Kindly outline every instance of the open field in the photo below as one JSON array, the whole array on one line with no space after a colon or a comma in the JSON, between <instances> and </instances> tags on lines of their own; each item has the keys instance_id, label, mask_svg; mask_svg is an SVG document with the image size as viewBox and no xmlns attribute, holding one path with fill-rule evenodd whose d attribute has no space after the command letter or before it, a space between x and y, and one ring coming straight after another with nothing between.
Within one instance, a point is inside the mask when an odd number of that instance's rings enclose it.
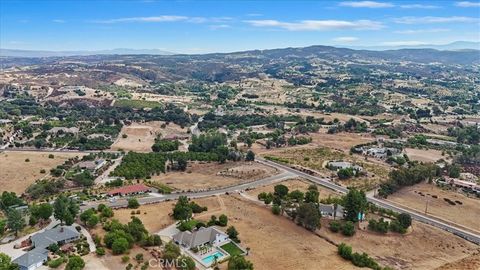
<instances>
[{"instance_id":1,"label":"open field","mask_svg":"<svg viewBox=\"0 0 480 270\"><path fill-rule=\"evenodd\" d=\"M152 233L157 232L176 222L174 220L170 215L172 213L174 205L177 201L171 201L169 202L165 202L148 205L143 205L136 209L120 209L114 210L114 218L123 223L128 223L131 219L131 212L139 210L140 214L136 215L143 223L148 231ZM205 216L209 217L217 212L221 209L221 204L218 197L208 197L206 198L193 199L200 205L208 207L208 211L199 214L199 216Z\"/></svg>"},{"instance_id":2,"label":"open field","mask_svg":"<svg viewBox=\"0 0 480 270\"><path fill-rule=\"evenodd\" d=\"M50 169L59 165L69 158L77 156L81 157L84 154L74 153L63 153L54 152L50 153L46 152L12 152L6 151L0 153L0 184L2 191L13 191L19 194L23 193L25 189L38 179L46 175L41 173L40 170L44 169L48 175ZM55 154L53 159L48 158L49 154ZM25 162L26 158L30 160L29 162Z\"/></svg>"},{"instance_id":3,"label":"open field","mask_svg":"<svg viewBox=\"0 0 480 270\"><path fill-rule=\"evenodd\" d=\"M431 149L427 150L422 149L410 148L406 148L404 149L410 160L414 160L422 162L431 162L433 163L440 159L444 159L447 160L449 156L442 156L442 152L438 150Z\"/></svg>"},{"instance_id":4,"label":"open field","mask_svg":"<svg viewBox=\"0 0 480 270\"><path fill-rule=\"evenodd\" d=\"M479 223L480 224L480 199L469 198L459 193L440 189L434 185L423 183L415 185L409 187L405 187L388 197L388 200L401 204L421 212L425 211L426 202L428 199L428 213L441 218L464 226L472 229L476 229L480 233ZM445 197L453 201L460 201L462 204L451 205L444 200ZM438 198L431 197L436 195Z\"/></svg>"},{"instance_id":5,"label":"open field","mask_svg":"<svg viewBox=\"0 0 480 270\"><path fill-rule=\"evenodd\" d=\"M391 234L383 235L368 231L357 230L356 234L352 237L345 237L339 233L333 233L328 230L328 220L322 220L322 228L317 232L321 235L333 241L338 244L342 242L352 246L353 250L359 252L365 252L378 261L381 265L387 265L396 269L434 269L448 263L458 260L475 253L478 252L478 246L442 230L420 223L413 222L412 231L404 235L396 234Z\"/></svg>"},{"instance_id":6,"label":"open field","mask_svg":"<svg viewBox=\"0 0 480 270\"><path fill-rule=\"evenodd\" d=\"M224 164L220 164L216 162L206 163L193 163L191 162L185 172L170 172L160 175L152 176L152 180L160 182L178 190L199 190L203 189L223 187L232 185L263 178L273 175L277 173L274 168L254 162L228 162Z\"/></svg>"},{"instance_id":7,"label":"open field","mask_svg":"<svg viewBox=\"0 0 480 270\"><path fill-rule=\"evenodd\" d=\"M309 187L312 183L306 180L302 179L290 179L292 180L287 180L280 182L282 183L277 183L256 188L248 191L247 193L253 197L257 198L258 194L262 192L267 192L265 193L271 192L273 193L275 185L282 184L288 187L290 192L294 190L299 190L305 193ZM333 197L342 195L331 190L324 188L318 185L319 197L321 199L331 196Z\"/></svg>"},{"instance_id":8,"label":"open field","mask_svg":"<svg viewBox=\"0 0 480 270\"><path fill-rule=\"evenodd\" d=\"M150 121L152 122L136 123L132 123L131 125L127 125L123 126L121 131L118 137L114 143L111 147L112 150L118 150L122 149L126 151L151 152L151 148L155 141L155 139L159 134L163 137L168 135L181 134L186 134L187 128L183 129L179 126L173 123L171 123L162 128L162 124L166 122L158 121ZM127 138L122 138L123 134L127 135Z\"/></svg>"},{"instance_id":9,"label":"open field","mask_svg":"<svg viewBox=\"0 0 480 270\"><path fill-rule=\"evenodd\" d=\"M480 269L480 253L477 253L477 254L470 256L464 258L460 260L446 264L436 269L437 270L473 270Z\"/></svg>"},{"instance_id":10,"label":"open field","mask_svg":"<svg viewBox=\"0 0 480 270\"><path fill-rule=\"evenodd\" d=\"M316 148L311 147L307 148L277 149L268 153L262 153L263 156L271 156L280 158L290 164L312 169L316 171L321 175L325 177L336 177L336 172L325 168L326 162L334 160L340 160L352 162L364 168L367 172L367 176L355 177L346 180L338 181L342 184L348 186L354 186L360 188L364 187L369 189L374 185L386 179L391 168L384 163L377 160L371 159L365 160L364 157L357 155L349 155L341 150L334 150L324 147L318 147Z\"/></svg>"},{"instance_id":11,"label":"open field","mask_svg":"<svg viewBox=\"0 0 480 270\"><path fill-rule=\"evenodd\" d=\"M229 219L229 226L232 225L237 229L243 247L248 247L251 249L247 259L253 262L255 269L270 270L297 269L313 270L322 269L358 269L349 262L344 260L337 255L337 250L335 246L320 238L289 220L285 218L273 215L268 208L256 204L245 200L237 196L222 196L226 209L225 213ZM221 269L226 269L226 263L221 265Z\"/></svg>"}]
</instances>

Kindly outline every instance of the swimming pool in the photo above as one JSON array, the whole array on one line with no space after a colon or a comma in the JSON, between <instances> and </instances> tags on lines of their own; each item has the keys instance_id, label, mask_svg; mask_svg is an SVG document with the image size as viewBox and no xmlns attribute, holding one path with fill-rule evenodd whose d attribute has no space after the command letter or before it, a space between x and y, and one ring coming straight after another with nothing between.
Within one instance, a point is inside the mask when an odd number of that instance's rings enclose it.
<instances>
[{"instance_id":1,"label":"swimming pool","mask_svg":"<svg viewBox=\"0 0 480 270\"><path fill-rule=\"evenodd\" d=\"M218 251L202 259L202 261L204 264L210 266L214 261L216 256L217 261L221 259L224 255L224 254Z\"/></svg>"}]
</instances>

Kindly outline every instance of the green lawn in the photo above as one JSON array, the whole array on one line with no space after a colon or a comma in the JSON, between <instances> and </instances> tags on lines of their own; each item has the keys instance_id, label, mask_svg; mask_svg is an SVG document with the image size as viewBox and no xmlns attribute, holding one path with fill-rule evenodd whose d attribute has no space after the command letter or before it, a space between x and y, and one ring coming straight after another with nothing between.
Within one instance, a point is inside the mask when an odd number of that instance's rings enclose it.
<instances>
[{"instance_id":1,"label":"green lawn","mask_svg":"<svg viewBox=\"0 0 480 270\"><path fill-rule=\"evenodd\" d=\"M138 108L136 109L149 108L154 108L162 106L162 104L158 102L153 101L139 100L138 100L119 99L115 100L114 106L119 107Z\"/></svg>"},{"instance_id":2,"label":"green lawn","mask_svg":"<svg viewBox=\"0 0 480 270\"><path fill-rule=\"evenodd\" d=\"M231 242L228 243L220 247L227 252L232 256L239 255L243 254L244 252L234 244Z\"/></svg>"}]
</instances>

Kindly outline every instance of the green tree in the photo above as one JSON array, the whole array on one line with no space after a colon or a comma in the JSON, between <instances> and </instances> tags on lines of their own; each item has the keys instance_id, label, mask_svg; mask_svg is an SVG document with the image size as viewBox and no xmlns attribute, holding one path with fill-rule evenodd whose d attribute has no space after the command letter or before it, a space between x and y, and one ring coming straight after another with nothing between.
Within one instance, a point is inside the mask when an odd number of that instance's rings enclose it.
<instances>
[{"instance_id":1,"label":"green tree","mask_svg":"<svg viewBox=\"0 0 480 270\"><path fill-rule=\"evenodd\" d=\"M14 209L12 209L8 211L7 216L7 225L9 229L15 232L15 236L17 236L19 231L25 226L25 221L19 211Z\"/></svg>"},{"instance_id":2,"label":"green tree","mask_svg":"<svg viewBox=\"0 0 480 270\"><path fill-rule=\"evenodd\" d=\"M354 188L351 188L347 194L344 199L345 203L346 216L345 219L349 221L355 222L358 221L358 214L360 213L364 213L364 212L367 208L367 201L365 193Z\"/></svg>"},{"instance_id":3,"label":"green tree","mask_svg":"<svg viewBox=\"0 0 480 270\"><path fill-rule=\"evenodd\" d=\"M112 253L116 255L125 253L129 248L129 243L126 238L121 237L114 240L112 246Z\"/></svg>"},{"instance_id":4,"label":"green tree","mask_svg":"<svg viewBox=\"0 0 480 270\"><path fill-rule=\"evenodd\" d=\"M180 196L173 210L173 217L177 220L188 220L191 218L193 210L192 209L190 205L186 196Z\"/></svg>"},{"instance_id":5,"label":"green tree","mask_svg":"<svg viewBox=\"0 0 480 270\"><path fill-rule=\"evenodd\" d=\"M88 219L86 223L88 227L92 228L96 226L100 220L98 216L94 214L95 215L91 215Z\"/></svg>"},{"instance_id":6,"label":"green tree","mask_svg":"<svg viewBox=\"0 0 480 270\"><path fill-rule=\"evenodd\" d=\"M31 213L33 215L38 218L44 219L45 220L49 219L53 212L53 207L48 203L43 203L43 204L32 206Z\"/></svg>"},{"instance_id":7,"label":"green tree","mask_svg":"<svg viewBox=\"0 0 480 270\"><path fill-rule=\"evenodd\" d=\"M177 245L170 241L165 246L164 252L162 258L167 261L170 262L171 262L177 259L181 254L180 249Z\"/></svg>"},{"instance_id":8,"label":"green tree","mask_svg":"<svg viewBox=\"0 0 480 270\"><path fill-rule=\"evenodd\" d=\"M219 216L218 225L223 227L227 226L228 222L228 217L224 214L223 214Z\"/></svg>"},{"instance_id":9,"label":"green tree","mask_svg":"<svg viewBox=\"0 0 480 270\"><path fill-rule=\"evenodd\" d=\"M61 221L61 225L63 225L64 221L67 225L69 225L73 224L75 216L76 216L79 210L78 206L73 200L66 197L62 194L56 199L56 200L53 207L54 209L54 217L59 220Z\"/></svg>"},{"instance_id":10,"label":"green tree","mask_svg":"<svg viewBox=\"0 0 480 270\"><path fill-rule=\"evenodd\" d=\"M274 186L274 195L276 195L280 197L281 198L283 198L288 195L289 190L288 187L282 184L279 184Z\"/></svg>"},{"instance_id":11,"label":"green tree","mask_svg":"<svg viewBox=\"0 0 480 270\"><path fill-rule=\"evenodd\" d=\"M128 200L128 208L131 208L135 209L139 207L140 205L137 199L135 198L131 198L129 199Z\"/></svg>"},{"instance_id":12,"label":"green tree","mask_svg":"<svg viewBox=\"0 0 480 270\"><path fill-rule=\"evenodd\" d=\"M236 256L232 256L229 260L227 269L230 270L253 270L253 263L252 263L244 258L245 257L238 255L234 255Z\"/></svg>"},{"instance_id":13,"label":"green tree","mask_svg":"<svg viewBox=\"0 0 480 270\"><path fill-rule=\"evenodd\" d=\"M81 220L86 226L87 222L91 216L95 214L95 211L91 208L84 211L84 212L79 215L80 220Z\"/></svg>"},{"instance_id":14,"label":"green tree","mask_svg":"<svg viewBox=\"0 0 480 270\"><path fill-rule=\"evenodd\" d=\"M79 256L71 256L68 261L67 266L66 264L65 270L80 270L84 268L85 267L85 263L83 259Z\"/></svg>"},{"instance_id":15,"label":"green tree","mask_svg":"<svg viewBox=\"0 0 480 270\"><path fill-rule=\"evenodd\" d=\"M255 153L253 151L249 150L246 155L245 160L248 161L254 161L255 159Z\"/></svg>"},{"instance_id":16,"label":"green tree","mask_svg":"<svg viewBox=\"0 0 480 270\"><path fill-rule=\"evenodd\" d=\"M19 266L11 261L11 259L8 255L4 253L0 253L0 270L18 270L19 268Z\"/></svg>"},{"instance_id":17,"label":"green tree","mask_svg":"<svg viewBox=\"0 0 480 270\"><path fill-rule=\"evenodd\" d=\"M306 193L305 194L305 202L308 203L318 203L319 201L319 193L318 188L314 185L310 185Z\"/></svg>"},{"instance_id":18,"label":"green tree","mask_svg":"<svg viewBox=\"0 0 480 270\"><path fill-rule=\"evenodd\" d=\"M281 210L280 206L275 204L275 205L272 206L272 213L275 215L279 215L281 211Z\"/></svg>"},{"instance_id":19,"label":"green tree","mask_svg":"<svg viewBox=\"0 0 480 270\"><path fill-rule=\"evenodd\" d=\"M239 240L238 237L239 233L238 232L234 226L230 226L226 231L228 236L229 236L230 239L236 242L240 241Z\"/></svg>"},{"instance_id":20,"label":"green tree","mask_svg":"<svg viewBox=\"0 0 480 270\"><path fill-rule=\"evenodd\" d=\"M296 213L296 222L304 227L309 230L313 231L320 226L320 218L321 216L317 206L315 203L304 203L297 207Z\"/></svg>"},{"instance_id":21,"label":"green tree","mask_svg":"<svg viewBox=\"0 0 480 270\"><path fill-rule=\"evenodd\" d=\"M397 219L401 226L405 229L406 229L411 226L412 222L412 219L410 215L406 213L402 213L398 215Z\"/></svg>"}]
</instances>

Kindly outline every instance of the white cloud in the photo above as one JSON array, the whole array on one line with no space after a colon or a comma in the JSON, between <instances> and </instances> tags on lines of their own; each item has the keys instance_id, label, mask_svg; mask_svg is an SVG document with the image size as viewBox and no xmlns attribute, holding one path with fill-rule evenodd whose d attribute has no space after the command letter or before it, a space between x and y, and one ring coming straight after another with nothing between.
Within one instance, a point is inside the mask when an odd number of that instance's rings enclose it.
<instances>
[{"instance_id":1,"label":"white cloud","mask_svg":"<svg viewBox=\"0 0 480 270\"><path fill-rule=\"evenodd\" d=\"M57 23L65 23L66 21L62 19L55 19L53 20L52 21L52 22Z\"/></svg>"},{"instance_id":2,"label":"white cloud","mask_svg":"<svg viewBox=\"0 0 480 270\"><path fill-rule=\"evenodd\" d=\"M442 28L434 28L432 29L414 29L402 30L394 31L394 33L401 34L414 34L429 33L433 33L446 32L450 31L450 29Z\"/></svg>"},{"instance_id":3,"label":"white cloud","mask_svg":"<svg viewBox=\"0 0 480 270\"><path fill-rule=\"evenodd\" d=\"M213 30L217 30L222 29L230 28L231 26L227 24L220 24L218 25L211 25L209 28Z\"/></svg>"},{"instance_id":4,"label":"white cloud","mask_svg":"<svg viewBox=\"0 0 480 270\"><path fill-rule=\"evenodd\" d=\"M429 16L423 17L412 17L406 16L408 17L402 17L394 19L395 23L406 24L417 24L438 23L472 23L479 22L480 20L479 18L469 17L460 16L440 17Z\"/></svg>"},{"instance_id":5,"label":"white cloud","mask_svg":"<svg viewBox=\"0 0 480 270\"><path fill-rule=\"evenodd\" d=\"M103 23L107 24L116 23L140 22L166 22L185 21L191 18L184 16L166 15L161 16L141 17L136 17L118 18L116 19L98 20L92 22L99 23Z\"/></svg>"},{"instance_id":6,"label":"white cloud","mask_svg":"<svg viewBox=\"0 0 480 270\"><path fill-rule=\"evenodd\" d=\"M382 42L382 45L389 46L418 46L425 45L429 44L427 42L419 41L389 41L387 42Z\"/></svg>"},{"instance_id":7,"label":"white cloud","mask_svg":"<svg viewBox=\"0 0 480 270\"><path fill-rule=\"evenodd\" d=\"M382 23L380 22L368 20L346 21L340 20L304 20L297 22L285 22L274 20L248 20L244 22L246 22L253 26L258 27L264 27L279 28L291 31L317 31L340 30L344 29L361 30L376 30L380 29L384 27Z\"/></svg>"},{"instance_id":8,"label":"white cloud","mask_svg":"<svg viewBox=\"0 0 480 270\"><path fill-rule=\"evenodd\" d=\"M346 1L344 2L340 2L339 5L342 6L357 8L386 8L393 7L395 6L391 3L384 2L366 1Z\"/></svg>"},{"instance_id":9,"label":"white cloud","mask_svg":"<svg viewBox=\"0 0 480 270\"><path fill-rule=\"evenodd\" d=\"M344 43L348 43L360 40L356 37L336 37L338 38L334 38L333 41L338 42Z\"/></svg>"},{"instance_id":10,"label":"white cloud","mask_svg":"<svg viewBox=\"0 0 480 270\"><path fill-rule=\"evenodd\" d=\"M441 7L434 5L414 4L407 4L405 5L400 5L401 8L408 9L436 9Z\"/></svg>"},{"instance_id":11,"label":"white cloud","mask_svg":"<svg viewBox=\"0 0 480 270\"><path fill-rule=\"evenodd\" d=\"M456 2L455 5L459 7L480 7L480 2L461 1L460 2Z\"/></svg>"}]
</instances>

